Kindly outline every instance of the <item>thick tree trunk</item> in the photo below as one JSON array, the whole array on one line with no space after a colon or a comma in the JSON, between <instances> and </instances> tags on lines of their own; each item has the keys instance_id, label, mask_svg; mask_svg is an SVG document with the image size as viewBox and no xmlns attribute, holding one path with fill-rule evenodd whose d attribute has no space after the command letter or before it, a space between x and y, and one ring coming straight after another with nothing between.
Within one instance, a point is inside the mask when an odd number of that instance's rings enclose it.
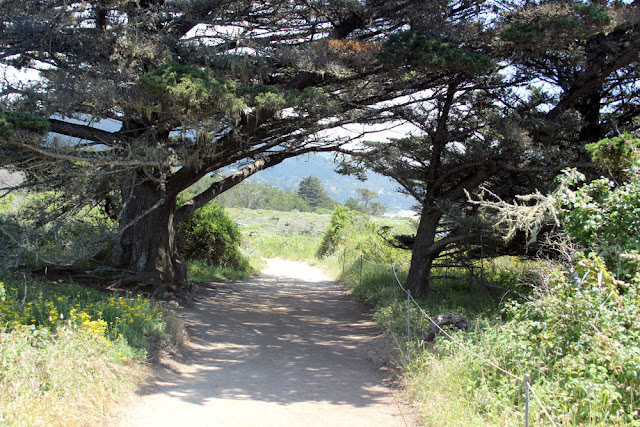
<instances>
[{"instance_id":1,"label":"thick tree trunk","mask_svg":"<svg viewBox=\"0 0 640 427\"><path fill-rule=\"evenodd\" d=\"M595 90L583 99L578 105L578 110L582 116L584 123L580 131L580 141L584 143L596 142L603 138L603 132L600 120L601 99L601 95L600 91Z\"/></svg>"},{"instance_id":2,"label":"thick tree trunk","mask_svg":"<svg viewBox=\"0 0 640 427\"><path fill-rule=\"evenodd\" d=\"M438 210L429 210L425 209L420 220L412 253L411 263L407 280L407 285L411 293L415 297L420 297L424 295L429 287L429 278L433 262L440 254L441 250L435 248L434 246L438 224L443 214Z\"/></svg>"},{"instance_id":3,"label":"thick tree trunk","mask_svg":"<svg viewBox=\"0 0 640 427\"><path fill-rule=\"evenodd\" d=\"M110 266L127 271L122 280L124 284L139 283L151 284L159 294L167 290L177 290L187 284L186 267L179 259L177 251L174 226L174 222L176 207L175 197L167 196L159 184L152 181L146 181L135 186L132 197L128 201L124 209L121 221L121 229L112 249L110 259Z\"/></svg>"}]
</instances>

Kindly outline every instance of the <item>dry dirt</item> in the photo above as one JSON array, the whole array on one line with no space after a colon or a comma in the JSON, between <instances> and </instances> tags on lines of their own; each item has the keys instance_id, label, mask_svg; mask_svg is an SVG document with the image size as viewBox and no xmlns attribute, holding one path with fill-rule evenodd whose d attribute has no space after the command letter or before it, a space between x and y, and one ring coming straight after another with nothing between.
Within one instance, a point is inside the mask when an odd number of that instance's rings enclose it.
<instances>
[{"instance_id":1,"label":"dry dirt","mask_svg":"<svg viewBox=\"0 0 640 427\"><path fill-rule=\"evenodd\" d=\"M301 263L279 260L268 260L268 268L258 277L238 282L205 285L201 290L202 296L190 307L178 309L178 313L185 321L191 342L181 357L165 358L158 366L154 383L140 391L137 403L125 411L129 415L119 422L122 426L417 426L409 406L400 403L399 391L390 384L391 373L384 368L388 352L387 340L375 327L366 308L352 300L339 284L331 281L318 270Z\"/></svg>"}]
</instances>

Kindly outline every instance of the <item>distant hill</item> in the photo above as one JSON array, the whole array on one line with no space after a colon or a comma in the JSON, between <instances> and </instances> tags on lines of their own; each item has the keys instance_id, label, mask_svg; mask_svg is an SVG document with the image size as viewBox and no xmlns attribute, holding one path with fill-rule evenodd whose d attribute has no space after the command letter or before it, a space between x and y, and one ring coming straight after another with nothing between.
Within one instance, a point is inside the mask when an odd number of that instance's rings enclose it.
<instances>
[{"instance_id":1,"label":"distant hill","mask_svg":"<svg viewBox=\"0 0 640 427\"><path fill-rule=\"evenodd\" d=\"M336 165L331 162L332 158L330 154L319 153L306 156L302 156L288 159L278 165L262 171L251 177L247 180L262 183L266 183L274 187L286 190L292 190L296 188L302 179L311 175L318 177L321 181L327 192L334 200L343 203L350 197L358 199L356 188L364 188L378 193L378 198L373 200L385 204L390 212L395 212L412 209L415 204L414 199L398 191L398 185L392 180L382 175L367 171L367 180L362 182L354 177L341 175L335 172Z\"/></svg>"}]
</instances>

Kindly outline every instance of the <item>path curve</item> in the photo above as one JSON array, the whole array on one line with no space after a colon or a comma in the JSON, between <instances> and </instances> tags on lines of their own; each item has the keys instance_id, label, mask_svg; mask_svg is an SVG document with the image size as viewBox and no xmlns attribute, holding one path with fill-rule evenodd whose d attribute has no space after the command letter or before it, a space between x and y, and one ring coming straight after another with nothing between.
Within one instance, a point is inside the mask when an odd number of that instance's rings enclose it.
<instances>
[{"instance_id":1,"label":"path curve","mask_svg":"<svg viewBox=\"0 0 640 427\"><path fill-rule=\"evenodd\" d=\"M330 280L319 270L302 263L279 260L268 260L268 267L260 276L243 281L208 285L202 289L202 297L191 307L178 309L179 316L185 320L191 343L180 360L166 360L161 363L155 384L143 390L141 399L121 422L122 426L395 426L415 425L408 414L408 406L397 403L397 392L384 385L386 374L381 368L386 340L375 327L365 307L353 301L340 285Z\"/></svg>"}]
</instances>

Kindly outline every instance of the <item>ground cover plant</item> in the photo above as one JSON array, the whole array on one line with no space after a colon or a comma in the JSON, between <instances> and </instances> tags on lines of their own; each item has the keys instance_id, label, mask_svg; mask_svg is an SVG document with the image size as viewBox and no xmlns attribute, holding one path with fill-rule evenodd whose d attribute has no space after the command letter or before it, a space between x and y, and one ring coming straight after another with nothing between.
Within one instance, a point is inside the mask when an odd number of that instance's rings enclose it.
<instances>
[{"instance_id":1,"label":"ground cover plant","mask_svg":"<svg viewBox=\"0 0 640 427\"><path fill-rule=\"evenodd\" d=\"M145 372L140 362L145 359L152 346L167 345L182 338L178 323L167 309L142 296L107 294L75 284L55 283L26 276L4 274L0 280L0 422L9 425L59 425L63 419L66 425L85 425L92 422L103 423L122 397Z\"/></svg>"}]
</instances>

